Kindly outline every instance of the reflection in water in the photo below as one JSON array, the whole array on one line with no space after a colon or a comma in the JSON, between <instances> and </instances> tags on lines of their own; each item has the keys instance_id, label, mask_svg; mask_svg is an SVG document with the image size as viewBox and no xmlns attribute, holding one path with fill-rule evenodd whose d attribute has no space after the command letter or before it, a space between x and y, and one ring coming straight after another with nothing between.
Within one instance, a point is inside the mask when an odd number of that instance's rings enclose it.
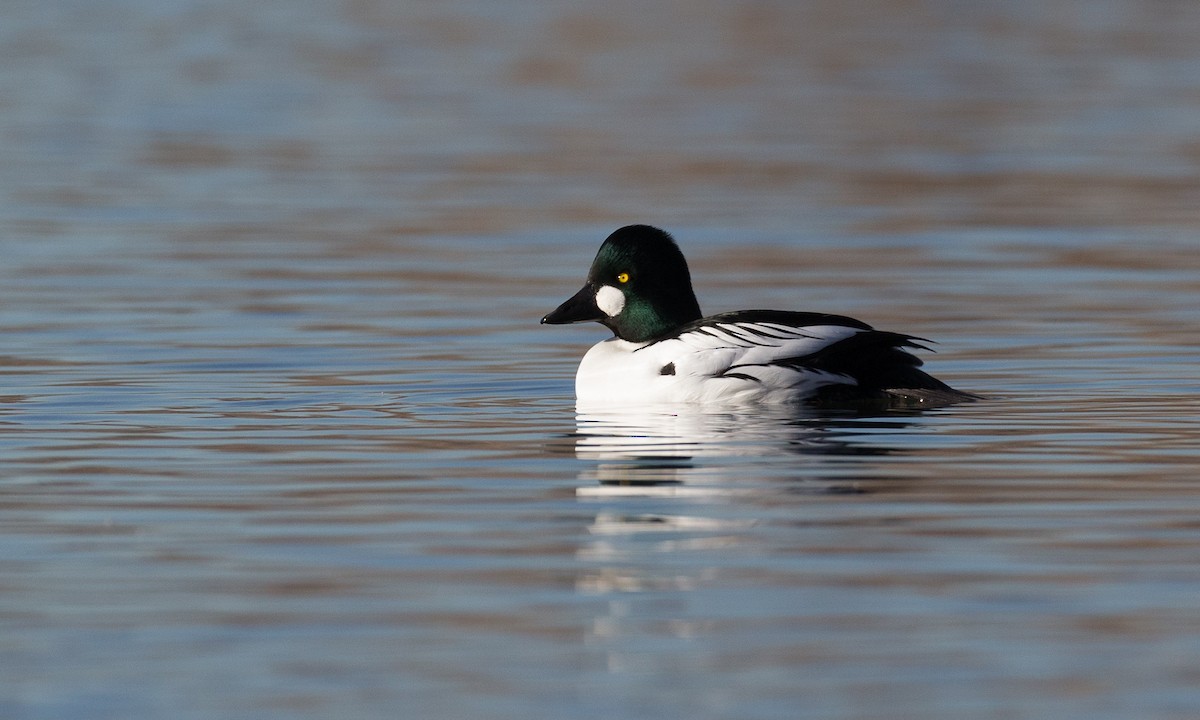
<instances>
[{"instance_id":1,"label":"reflection in water","mask_svg":"<svg viewBox=\"0 0 1200 720\"><path fill-rule=\"evenodd\" d=\"M893 454L896 449L866 442L862 434L869 428L900 429L907 424L902 416L882 418L820 413L793 406L726 407L718 409L671 406L618 412L578 412L575 451L579 459L590 461L580 473L577 498L607 504L587 529L592 540L580 548L578 557L596 567L577 578L579 592L594 595L697 589L711 579L712 567L679 565L680 554L718 551L754 543L752 532L761 532L763 518L754 514L755 508L767 506L781 494L864 493L859 482L872 458ZM610 634L621 624L619 614L597 623ZM734 509L751 515L729 516Z\"/></svg>"},{"instance_id":2,"label":"reflection in water","mask_svg":"<svg viewBox=\"0 0 1200 720\"><path fill-rule=\"evenodd\" d=\"M692 604L706 603L713 590L773 574L760 564L760 557L771 557L769 537L791 537L796 502L806 494L860 493L874 463L898 450L872 440L871 431L900 429L911 423L905 415L870 416L821 413L792 406L697 408L675 407L618 413L578 412L576 419L575 453L584 463L575 495L583 502L601 505L575 555L581 566L574 585L581 597L602 599L587 636L589 646L604 652L609 674L622 678L652 673L691 672L690 663L706 664L704 656L691 657L693 642L714 635L714 619L726 610L714 611L708 621L698 621ZM687 652L648 652L648 648L666 646Z\"/></svg>"},{"instance_id":3,"label":"reflection in water","mask_svg":"<svg viewBox=\"0 0 1200 720\"><path fill-rule=\"evenodd\" d=\"M613 459L617 458L638 459L654 457L756 455L777 451L794 443L817 445L823 434L820 427L806 423L802 409L762 407L708 409L672 406L664 408L633 409L623 412L584 411L577 414L577 455L581 458Z\"/></svg>"},{"instance_id":4,"label":"reflection in water","mask_svg":"<svg viewBox=\"0 0 1200 720\"><path fill-rule=\"evenodd\" d=\"M747 487L727 486L738 478L738 466L745 461L776 457L803 456L812 461L831 456L842 458L827 480L832 483L845 480L847 467L853 467L855 459L895 453L896 449L864 442L860 439L867 428L904 428L904 415L890 415L885 418L856 415L832 415L792 406L733 407L715 409L672 406L615 412L579 412L576 420L575 453L580 459L600 461L582 472L580 478L589 482L578 490L580 495L619 494L722 494L749 491ZM818 461L807 467L806 479L820 478L821 465Z\"/></svg>"}]
</instances>

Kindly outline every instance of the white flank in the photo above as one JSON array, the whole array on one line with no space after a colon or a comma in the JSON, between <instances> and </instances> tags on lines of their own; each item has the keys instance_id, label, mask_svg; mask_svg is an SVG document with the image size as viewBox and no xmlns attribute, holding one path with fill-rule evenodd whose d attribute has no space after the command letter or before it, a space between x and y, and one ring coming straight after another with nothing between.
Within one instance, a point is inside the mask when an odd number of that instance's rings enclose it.
<instances>
[{"instance_id":1,"label":"white flank","mask_svg":"<svg viewBox=\"0 0 1200 720\"><path fill-rule=\"evenodd\" d=\"M840 326L792 327L776 323L719 323L684 333L680 337L651 343L633 343L613 338L596 344L583 358L576 376L577 408L595 409L638 406L661 403L731 403L792 402L804 399L830 384L855 384L853 377L779 362L808 355L862 330Z\"/></svg>"},{"instance_id":2,"label":"white flank","mask_svg":"<svg viewBox=\"0 0 1200 720\"><path fill-rule=\"evenodd\" d=\"M612 286L606 285L598 290L596 296L596 304L608 317L612 318L618 316L624 308L625 304L625 296L620 290Z\"/></svg>"}]
</instances>

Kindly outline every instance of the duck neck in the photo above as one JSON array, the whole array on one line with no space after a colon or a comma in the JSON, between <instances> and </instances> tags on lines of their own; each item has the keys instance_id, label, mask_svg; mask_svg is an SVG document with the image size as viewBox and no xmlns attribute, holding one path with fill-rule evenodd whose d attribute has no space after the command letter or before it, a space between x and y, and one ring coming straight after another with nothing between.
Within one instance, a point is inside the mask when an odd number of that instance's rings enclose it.
<instances>
[{"instance_id":1,"label":"duck neck","mask_svg":"<svg viewBox=\"0 0 1200 720\"><path fill-rule=\"evenodd\" d=\"M607 324L617 337L632 342L649 342L667 335L682 326L701 318L701 311L694 295L688 287L688 292L671 298L659 298L653 302L647 299L635 299L628 303L620 315Z\"/></svg>"}]
</instances>

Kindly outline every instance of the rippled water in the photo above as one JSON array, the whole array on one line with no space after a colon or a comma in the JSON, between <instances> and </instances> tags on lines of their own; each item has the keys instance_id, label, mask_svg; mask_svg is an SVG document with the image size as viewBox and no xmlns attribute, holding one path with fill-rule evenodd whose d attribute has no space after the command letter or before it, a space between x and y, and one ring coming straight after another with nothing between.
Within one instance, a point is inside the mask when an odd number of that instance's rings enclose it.
<instances>
[{"instance_id":1,"label":"rippled water","mask_svg":"<svg viewBox=\"0 0 1200 720\"><path fill-rule=\"evenodd\" d=\"M1009 3L995 9L952 3L605 4L316 2L127 2L11 4L0 32L0 710L3 718L479 717L488 718L1193 718L1200 715L1200 335L1200 49L1200 14L1191 3ZM838 312L939 341L927 367L938 377L989 399L929 412L853 413L722 410L576 416L571 393L575 365L602 327L539 327L536 320L577 288L602 237L630 221L659 223L677 232L706 312L760 306Z\"/></svg>"}]
</instances>

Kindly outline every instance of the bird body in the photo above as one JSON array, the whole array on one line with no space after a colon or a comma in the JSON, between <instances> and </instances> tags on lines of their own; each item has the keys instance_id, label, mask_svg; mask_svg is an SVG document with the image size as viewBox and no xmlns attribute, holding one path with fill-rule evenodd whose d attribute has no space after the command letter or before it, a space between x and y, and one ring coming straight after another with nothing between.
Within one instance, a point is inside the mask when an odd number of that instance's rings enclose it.
<instances>
[{"instance_id":1,"label":"bird body","mask_svg":"<svg viewBox=\"0 0 1200 720\"><path fill-rule=\"evenodd\" d=\"M777 403L875 401L942 404L975 397L953 389L919 369L922 362L907 349L926 349L921 338L875 329L859 320L839 315L768 310L744 310L703 317L693 291L686 262L670 235L656 228L636 224L617 230L602 244L582 289L541 321L550 324L597 321L612 329L614 336L593 346L585 355L576 374L576 397L582 407L620 407L666 403Z\"/></svg>"}]
</instances>

